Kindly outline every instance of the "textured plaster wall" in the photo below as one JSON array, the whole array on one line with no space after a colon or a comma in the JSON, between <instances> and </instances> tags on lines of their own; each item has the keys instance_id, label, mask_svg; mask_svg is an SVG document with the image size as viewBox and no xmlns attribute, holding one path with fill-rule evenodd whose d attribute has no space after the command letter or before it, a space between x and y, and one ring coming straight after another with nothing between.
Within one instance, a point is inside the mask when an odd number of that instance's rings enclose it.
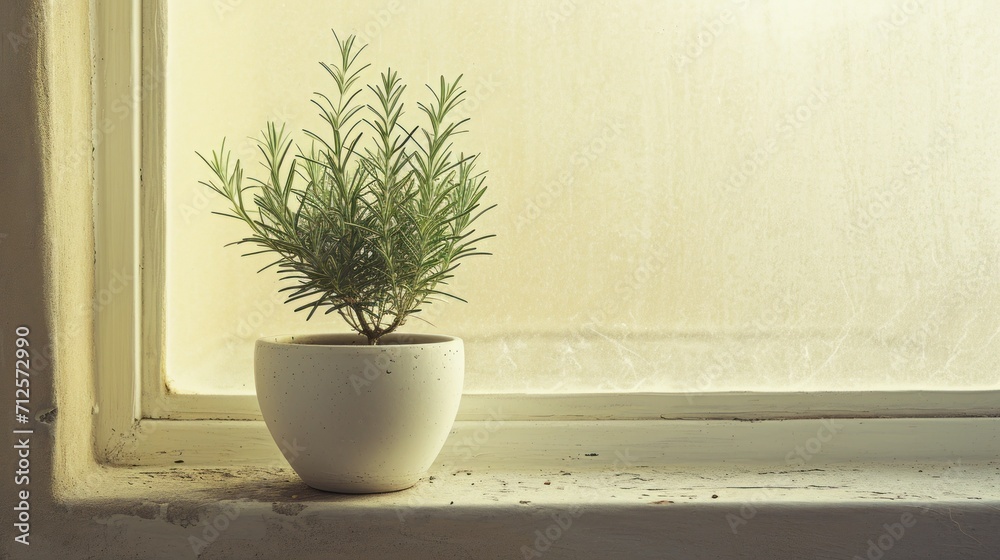
<instances>
[{"instance_id":1,"label":"textured plaster wall","mask_svg":"<svg viewBox=\"0 0 1000 560\"><path fill-rule=\"evenodd\" d=\"M0 207L0 339L4 373L13 372L15 328L22 324L31 326L32 350L41 350L51 343L51 318L48 314L45 267L52 254L44 242L44 169L42 165L45 139L40 133L39 109L46 103L44 94L39 92L44 62L37 32L42 20L41 7L32 1L3 2L0 11L4 40L0 52L0 98L4 104L0 119L0 180L2 201ZM16 545L13 541L14 497L17 491L13 486L16 457L13 453L15 438L11 431L14 427L13 383L4 383L10 394L3 394L3 471L2 482L4 506L0 511L5 558ZM52 511L49 495L53 461L53 434L50 426L41 426L35 421L36 432L32 437L32 459L31 481L28 488L34 503L29 513L36 519ZM38 405L52 403L51 384L40 379L43 374L36 369L31 388L33 413ZM9 29L18 29L16 37L25 39L16 51L7 39ZM52 366L45 369L51 375Z\"/></svg>"},{"instance_id":2,"label":"textured plaster wall","mask_svg":"<svg viewBox=\"0 0 1000 560\"><path fill-rule=\"evenodd\" d=\"M0 349L5 375L13 378L15 329L22 325L30 328L30 423L13 426L13 381L2 399L4 432L2 515L4 557L26 557L29 548L12 542L14 491L28 489L31 500L31 558L60 558L73 545L58 540L65 512L52 498L60 489L79 485L94 467L90 416L92 403L92 337L93 265L92 206L89 5L84 1L13 0L0 3L0 69L3 107L0 140L0 324ZM30 483L14 489L13 427L33 429L30 439Z\"/></svg>"}]
</instances>

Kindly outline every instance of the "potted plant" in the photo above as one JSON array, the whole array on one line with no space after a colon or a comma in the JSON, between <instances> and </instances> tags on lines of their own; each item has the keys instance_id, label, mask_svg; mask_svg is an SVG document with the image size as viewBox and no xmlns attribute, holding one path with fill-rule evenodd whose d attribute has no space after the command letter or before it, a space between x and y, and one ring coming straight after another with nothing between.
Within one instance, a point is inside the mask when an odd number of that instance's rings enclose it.
<instances>
[{"instance_id":1,"label":"potted plant","mask_svg":"<svg viewBox=\"0 0 1000 560\"><path fill-rule=\"evenodd\" d=\"M340 57L334 64L320 63L335 83L332 95L317 93L313 101L325 123L323 132L303 131L309 141L305 146L294 144L282 127L269 122L259 141L264 177L244 179L244 168L238 159L233 164L225 145L209 159L198 154L209 167L214 178L202 183L229 201L226 216L245 222L251 232L236 243L256 246L250 254L271 253L277 271L286 282L287 301L309 315L337 313L355 332L347 334L269 336L255 342L255 383L260 410L277 445L297 450L285 456L306 484L321 490L350 493L395 491L414 485L433 463L453 425L462 391L464 362L463 341L451 336L399 333L408 319L436 300L461 298L445 290L461 260L480 253L475 244L492 235L477 235L471 226L489 207L481 207L485 175L475 170L476 157L453 152L453 138L468 119L451 118L466 93L459 82L442 79L427 103L417 103L424 125L404 125L403 85L397 73L388 68L373 85L361 86L363 47L356 49L354 35L342 40L334 33Z\"/></svg>"}]
</instances>

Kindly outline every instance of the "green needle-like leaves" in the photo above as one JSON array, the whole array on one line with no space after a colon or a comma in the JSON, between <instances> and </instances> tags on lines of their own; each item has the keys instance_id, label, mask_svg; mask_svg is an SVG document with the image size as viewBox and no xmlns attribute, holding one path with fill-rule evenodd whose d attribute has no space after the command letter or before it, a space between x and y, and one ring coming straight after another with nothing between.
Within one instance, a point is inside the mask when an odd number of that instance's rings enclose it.
<instances>
[{"instance_id":1,"label":"green needle-like leaves","mask_svg":"<svg viewBox=\"0 0 1000 560\"><path fill-rule=\"evenodd\" d=\"M222 215L244 221L251 233L235 244L249 243L259 248L247 254L273 253L276 259L270 266L293 285L282 288L297 311L337 313L372 345L430 302L445 298L464 300L443 290L462 258L484 254L475 245L493 235L476 235L471 225L491 207L480 206L485 190L485 172L475 171L476 156L454 155L451 142L467 119L454 122L448 118L466 95L459 78L450 83L442 77L438 89L430 88L434 102L417 104L426 124L409 128L402 125L404 85L396 72L388 68L377 83L360 88L361 72L369 65L358 62L364 47L356 48L354 35L343 41L334 33L340 55L334 64L320 63L337 86L332 94L316 93L314 101L327 130L304 132L310 141L309 147L295 146L282 126L269 122L258 141L265 178L244 180L244 169L239 159L234 162L224 144L210 159L198 154L211 170L214 179L201 183L227 199L231 209ZM373 102L361 103L366 94Z\"/></svg>"}]
</instances>

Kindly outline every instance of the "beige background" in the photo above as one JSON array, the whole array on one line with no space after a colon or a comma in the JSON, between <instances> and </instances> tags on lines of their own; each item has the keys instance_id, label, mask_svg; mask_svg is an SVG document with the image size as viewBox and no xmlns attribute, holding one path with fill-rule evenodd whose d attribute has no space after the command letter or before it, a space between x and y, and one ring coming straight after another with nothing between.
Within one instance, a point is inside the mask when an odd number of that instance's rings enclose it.
<instances>
[{"instance_id":1,"label":"beige background","mask_svg":"<svg viewBox=\"0 0 1000 560\"><path fill-rule=\"evenodd\" d=\"M488 246L495 256L465 263L455 289L471 303L442 305L408 327L458 335L467 340L467 390L513 392L997 388L998 239L1000 221L998 67L1000 9L992 2L596 1L378 1L236 2L170 2L168 6L167 144L168 376L173 390L252 394L252 340L266 334L346 330L337 317L306 319L279 302L275 273L253 274L266 260L239 258L240 249L221 245L245 234L238 224L209 214L224 205L197 183L209 175L193 152L214 150L224 135L242 158L255 158L252 140L268 118L287 121L292 131L317 125L310 94L333 86L316 61L333 59L332 27L370 41L368 79L391 64L409 85L410 117L426 82L463 73L470 95L464 112L473 119L462 146L480 152L489 174L489 201L500 205L481 225L499 235Z\"/></svg>"}]
</instances>

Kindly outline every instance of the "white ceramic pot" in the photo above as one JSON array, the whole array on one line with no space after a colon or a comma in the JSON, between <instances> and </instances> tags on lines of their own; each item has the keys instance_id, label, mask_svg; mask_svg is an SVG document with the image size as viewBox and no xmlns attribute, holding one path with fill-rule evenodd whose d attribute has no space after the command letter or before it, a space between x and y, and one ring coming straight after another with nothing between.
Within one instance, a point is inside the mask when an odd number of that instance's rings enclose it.
<instances>
[{"instance_id":1,"label":"white ceramic pot","mask_svg":"<svg viewBox=\"0 0 1000 560\"><path fill-rule=\"evenodd\" d=\"M442 448L454 422L461 397L464 374L464 349L461 339L436 335L393 334L384 336L378 346L369 346L360 335L340 334L264 337L255 342L255 379L258 402L269 431L292 467L308 486L322 490L345 493L367 493L397 491L414 485L427 471Z\"/></svg>"}]
</instances>

